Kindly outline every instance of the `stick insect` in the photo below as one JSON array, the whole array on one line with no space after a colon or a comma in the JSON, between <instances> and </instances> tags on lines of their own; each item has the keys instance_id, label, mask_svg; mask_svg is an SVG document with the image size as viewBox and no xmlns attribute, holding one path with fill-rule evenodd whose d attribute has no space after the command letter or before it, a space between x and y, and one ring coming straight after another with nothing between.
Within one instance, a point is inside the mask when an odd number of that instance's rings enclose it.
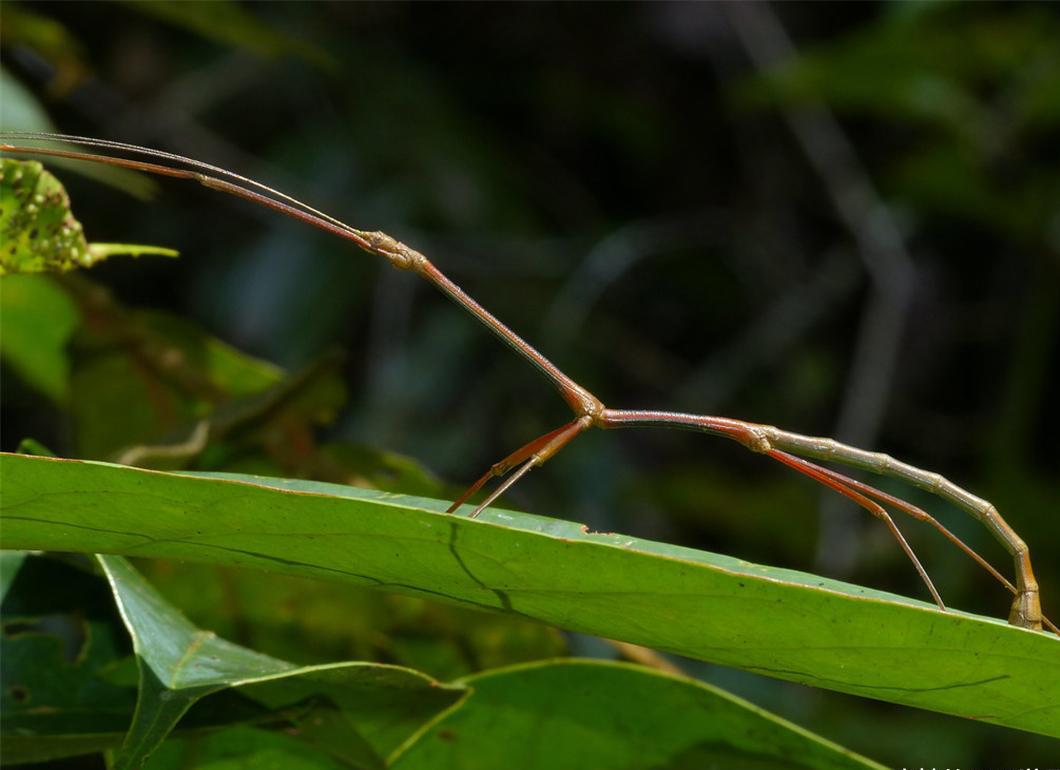
<instances>
[{"instance_id":1,"label":"stick insect","mask_svg":"<svg viewBox=\"0 0 1060 770\"><path fill-rule=\"evenodd\" d=\"M939 475L899 461L886 454L862 450L827 438L806 436L772 426L723 417L650 410L611 409L464 292L421 253L381 231L362 231L268 186L213 165L170 153L122 142L56 134L6 132L0 150L8 153L66 158L106 164L191 181L271 209L352 242L366 252L385 258L394 268L414 272L444 293L539 371L556 388L573 413L572 420L523 445L493 465L452 503L448 513L455 512L493 478L505 479L468 514L474 518L532 469L544 464L581 433L590 428L662 427L690 430L731 439L753 452L765 455L850 499L883 522L913 565L940 610L947 610L937 588L884 505L885 504L933 527L999 581L1014 595L1008 622L1022 628L1060 630L1042 615L1038 588L1026 544L1005 521L994 506ZM930 514L914 505L812 460L833 462L901 480L956 504L984 524L1015 560L1015 585ZM8 144L18 140L57 141L101 152Z\"/></svg>"}]
</instances>

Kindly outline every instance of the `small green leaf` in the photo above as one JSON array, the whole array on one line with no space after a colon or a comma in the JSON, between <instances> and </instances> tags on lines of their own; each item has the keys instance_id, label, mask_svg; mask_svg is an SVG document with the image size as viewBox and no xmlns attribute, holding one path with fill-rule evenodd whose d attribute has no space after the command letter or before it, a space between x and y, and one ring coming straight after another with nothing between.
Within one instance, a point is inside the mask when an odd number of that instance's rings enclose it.
<instances>
[{"instance_id":1,"label":"small green leaf","mask_svg":"<svg viewBox=\"0 0 1060 770\"><path fill-rule=\"evenodd\" d=\"M34 95L4 68L0 67L0 130L9 131L22 131L53 132L54 128L44 108ZM22 15L18 6L9 6L5 11L5 32L11 35L11 27L18 24Z\"/></svg>"},{"instance_id":2,"label":"small green leaf","mask_svg":"<svg viewBox=\"0 0 1060 770\"><path fill-rule=\"evenodd\" d=\"M60 272L89 267L113 254L162 254L176 257L176 252L158 247L114 244L100 244L94 247L87 244L82 226L71 213L69 197L61 183L37 161L23 161L3 157L0 162L0 275L11 273Z\"/></svg>"}]
</instances>

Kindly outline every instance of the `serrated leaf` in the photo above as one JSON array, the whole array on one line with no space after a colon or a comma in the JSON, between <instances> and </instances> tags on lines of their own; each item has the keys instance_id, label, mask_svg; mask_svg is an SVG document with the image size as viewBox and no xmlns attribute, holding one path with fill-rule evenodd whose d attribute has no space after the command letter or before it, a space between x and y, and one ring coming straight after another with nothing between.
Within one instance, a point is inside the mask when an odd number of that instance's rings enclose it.
<instances>
[{"instance_id":1,"label":"serrated leaf","mask_svg":"<svg viewBox=\"0 0 1060 770\"><path fill-rule=\"evenodd\" d=\"M575 523L498 510L487 511L478 521L443 513L448 503L320 483L233 476L224 478L143 471L99 463L6 455L0 463L4 493L0 508L7 547L119 553L220 563L338 580L534 618L566 628L627 641L798 682L1060 737L1060 639L1013 627L1002 621L953 611L943 612L923 602L798 572L761 566L724 556L622 536L589 533Z\"/></svg>"}]
</instances>

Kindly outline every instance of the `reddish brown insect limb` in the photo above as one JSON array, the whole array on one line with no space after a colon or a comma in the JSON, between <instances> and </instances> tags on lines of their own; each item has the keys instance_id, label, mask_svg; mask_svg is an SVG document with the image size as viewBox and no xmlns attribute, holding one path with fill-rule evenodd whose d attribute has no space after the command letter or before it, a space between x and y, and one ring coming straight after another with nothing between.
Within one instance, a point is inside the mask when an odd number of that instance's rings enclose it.
<instances>
[{"instance_id":1,"label":"reddish brown insect limb","mask_svg":"<svg viewBox=\"0 0 1060 770\"><path fill-rule=\"evenodd\" d=\"M35 154L95 162L199 182L205 186L263 206L353 242L364 250L386 258L394 267L414 271L430 282L489 328L495 335L530 362L552 382L579 419L602 412L603 406L598 399L567 376L548 359L480 305L440 271L423 255L384 233L360 231L293 198L262 184L203 162L173 154L118 142L49 134L36 136L14 133L7 136L55 139L99 147L149 155L218 173L262 190L265 194L228 180L196 171L143 161L61 149L26 147L2 144L0 150L23 154ZM476 482L454 505L454 509L492 477L506 472L520 460L507 458ZM533 464L540 464L590 423L586 422ZM548 443L551 433L527 445L537 447ZM571 428L565 425L554 433L561 434ZM510 460L509 464L501 471L497 467Z\"/></svg>"},{"instance_id":2,"label":"reddish brown insect limb","mask_svg":"<svg viewBox=\"0 0 1060 770\"><path fill-rule=\"evenodd\" d=\"M476 492L491 478L505 475L511 468L527 459L554 437L568 428L569 423L529 442L492 466L473 484L462 493L447 510L447 513L452 513L458 508L472 495Z\"/></svg>"},{"instance_id":3,"label":"reddish brown insect limb","mask_svg":"<svg viewBox=\"0 0 1060 770\"><path fill-rule=\"evenodd\" d=\"M512 475L508 478L482 502L472 511L468 518L475 519L487 507L491 504L537 464L535 457L531 457Z\"/></svg>"},{"instance_id":4,"label":"reddish brown insect limb","mask_svg":"<svg viewBox=\"0 0 1060 770\"><path fill-rule=\"evenodd\" d=\"M542 464L591 424L588 417L581 417L543 435L524 445L494 465L459 497L446 512L451 513L458 509L466 500L476 492L491 478L504 475L521 462L529 460L531 467ZM530 468L527 468L505 484L475 509L471 517L477 516L479 512L508 488Z\"/></svg>"},{"instance_id":5,"label":"reddish brown insect limb","mask_svg":"<svg viewBox=\"0 0 1060 770\"><path fill-rule=\"evenodd\" d=\"M350 228L339 226L282 202L223 180L194 172L191 177L206 187L231 194L235 196L264 206L278 212L353 242L366 251L378 253L365 235Z\"/></svg>"},{"instance_id":6,"label":"reddish brown insect limb","mask_svg":"<svg viewBox=\"0 0 1060 770\"><path fill-rule=\"evenodd\" d=\"M458 497L454 501L445 513L453 513L481 488L484 484L492 478L500 474L496 473L495 470L500 463L493 466L471 485Z\"/></svg>"},{"instance_id":7,"label":"reddish brown insect limb","mask_svg":"<svg viewBox=\"0 0 1060 770\"><path fill-rule=\"evenodd\" d=\"M905 481L939 496L963 508L986 526L1011 554L1015 565L1017 593L1010 610L1009 620L1013 625L1034 629L1041 628L1041 610L1038 584L1035 578L1027 545L1004 519L994 505L958 486L941 475L899 461L887 454L863 450L843 444L832 439L800 435L771 426L756 426L771 446L805 457L827 461L835 461Z\"/></svg>"},{"instance_id":8,"label":"reddish brown insect limb","mask_svg":"<svg viewBox=\"0 0 1060 770\"><path fill-rule=\"evenodd\" d=\"M645 410L619 410L605 409L596 422L609 428L645 426L675 427L706 432L727 437L737 441L753 451L766 454L844 495L883 521L913 564L938 606L945 610L945 604L923 566L889 514L877 503L847 483L847 477L833 471L829 471L788 453L772 449L768 440L756 425L729 418Z\"/></svg>"},{"instance_id":9,"label":"reddish brown insect limb","mask_svg":"<svg viewBox=\"0 0 1060 770\"><path fill-rule=\"evenodd\" d=\"M453 300L462 306L484 324L506 344L530 362L551 381L577 416L592 415L603 410L603 405L597 398L565 374L548 359L479 304L431 263L425 259L417 271Z\"/></svg>"},{"instance_id":10,"label":"reddish brown insect limb","mask_svg":"<svg viewBox=\"0 0 1060 770\"><path fill-rule=\"evenodd\" d=\"M939 495L965 509L987 526L1014 557L1017 577L1017 591L1009 616L1009 623L1025 628L1040 629L1042 624L1038 586L1032 570L1027 546L1015 533L992 505L955 485L936 473L931 473L897 461L887 455L862 450L828 439L800 435L769 426L718 417L658 411L607 410L597 417L595 423L604 427L627 427L650 426L678 428L701 431L728 437L739 442L752 451L764 453L778 447L801 455L839 462L897 478Z\"/></svg>"},{"instance_id":11,"label":"reddish brown insect limb","mask_svg":"<svg viewBox=\"0 0 1060 770\"><path fill-rule=\"evenodd\" d=\"M901 499L869 485L851 478L828 468L812 463L808 463L827 475L868 496L891 505L918 520L929 524L974 560L1012 593L1017 595L1018 589L987 561L940 522L922 509Z\"/></svg>"},{"instance_id":12,"label":"reddish brown insect limb","mask_svg":"<svg viewBox=\"0 0 1060 770\"><path fill-rule=\"evenodd\" d=\"M56 157L93 162L172 177L192 179L196 176L195 172L158 164L76 151L70 151L51 148L26 147L0 143L0 151L18 154Z\"/></svg>"},{"instance_id":13,"label":"reddish brown insect limb","mask_svg":"<svg viewBox=\"0 0 1060 770\"><path fill-rule=\"evenodd\" d=\"M1019 590L986 560L936 519L922 509L906 501L830 469L813 463L807 463L814 466L824 473L859 491L868 496L887 503L932 526L951 542L962 550L1010 591L1014 595L1019 595ZM1060 629L1043 615L1041 623L1054 633L1060 636Z\"/></svg>"},{"instance_id":14,"label":"reddish brown insect limb","mask_svg":"<svg viewBox=\"0 0 1060 770\"><path fill-rule=\"evenodd\" d=\"M933 583L919 560L891 517L882 506L847 485L845 476L842 482L834 478L812 463L779 450L770 450L765 454L818 481L850 499L883 521L913 564L940 609L945 611L946 607Z\"/></svg>"},{"instance_id":15,"label":"reddish brown insect limb","mask_svg":"<svg viewBox=\"0 0 1060 770\"><path fill-rule=\"evenodd\" d=\"M730 418L655 410L632 410L604 409L595 422L605 428L638 427L664 427L700 431L728 437L747 445L755 444L751 448L756 448L760 438L754 429L754 424ZM768 445L762 445L759 450L764 452Z\"/></svg>"}]
</instances>

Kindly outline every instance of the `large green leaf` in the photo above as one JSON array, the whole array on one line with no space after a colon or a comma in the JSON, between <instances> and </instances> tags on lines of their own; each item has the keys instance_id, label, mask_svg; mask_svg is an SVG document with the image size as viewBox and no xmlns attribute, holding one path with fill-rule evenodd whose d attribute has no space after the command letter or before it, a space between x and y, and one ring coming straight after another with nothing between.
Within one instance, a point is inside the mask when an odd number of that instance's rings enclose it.
<instances>
[{"instance_id":1,"label":"large green leaf","mask_svg":"<svg viewBox=\"0 0 1060 770\"><path fill-rule=\"evenodd\" d=\"M986 721L1060 737L1060 642L1053 636L1012 627L1002 621L938 609L918 601L797 572L754 565L738 559L621 536L590 533L574 523L493 509L478 520L444 514L445 502L311 482L169 474L89 462L7 455L0 464L3 485L2 518L5 547L116 553L216 562L339 580L522 615L583 632L602 635L807 684Z\"/></svg>"},{"instance_id":2,"label":"large green leaf","mask_svg":"<svg viewBox=\"0 0 1060 770\"><path fill-rule=\"evenodd\" d=\"M801 730L717 688L637 666L601 661L571 660L536 663L488 672L461 680L473 690L468 700L438 720L394 761L395 770L483 770L512 766L512 745L521 747L518 766L524 770L580 770L624 770L628 768L779 770L881 767Z\"/></svg>"}]
</instances>

